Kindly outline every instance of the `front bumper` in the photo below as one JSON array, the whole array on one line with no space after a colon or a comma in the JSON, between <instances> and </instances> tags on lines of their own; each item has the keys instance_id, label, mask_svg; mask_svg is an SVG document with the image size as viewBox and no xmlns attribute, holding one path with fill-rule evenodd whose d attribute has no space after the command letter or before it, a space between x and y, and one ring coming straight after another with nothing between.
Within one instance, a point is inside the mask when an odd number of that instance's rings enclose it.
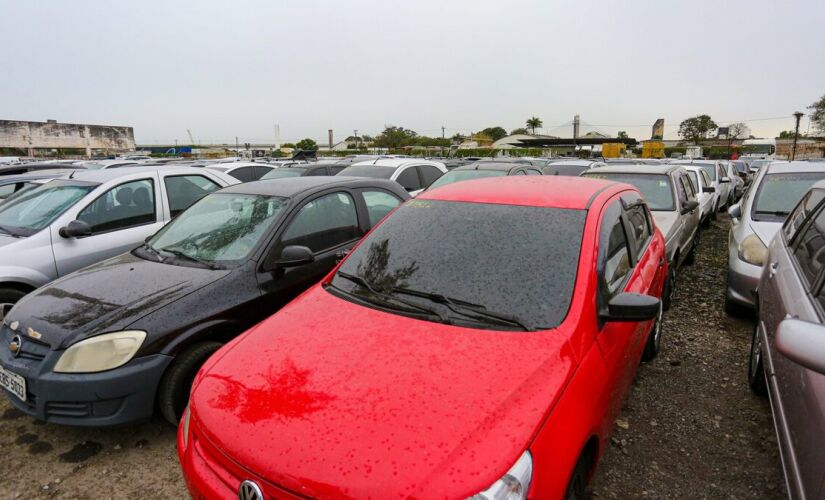
<instances>
[{"instance_id":1,"label":"front bumper","mask_svg":"<svg viewBox=\"0 0 825 500\"><path fill-rule=\"evenodd\" d=\"M98 427L119 425L147 419L153 415L156 391L160 378L173 358L159 354L135 358L125 365L105 372L82 374L54 373L51 369L64 351L48 351L42 359L22 356L15 358L9 349L0 349L0 364L3 368L26 378L26 402L4 390L11 404L21 411L39 420L64 425Z\"/></svg>"},{"instance_id":2,"label":"front bumper","mask_svg":"<svg viewBox=\"0 0 825 500\"><path fill-rule=\"evenodd\" d=\"M736 244L731 237L729 241L729 252L726 295L727 299L737 304L750 308L756 308L756 297L755 293L762 273L762 266L754 265L740 260Z\"/></svg>"}]
</instances>

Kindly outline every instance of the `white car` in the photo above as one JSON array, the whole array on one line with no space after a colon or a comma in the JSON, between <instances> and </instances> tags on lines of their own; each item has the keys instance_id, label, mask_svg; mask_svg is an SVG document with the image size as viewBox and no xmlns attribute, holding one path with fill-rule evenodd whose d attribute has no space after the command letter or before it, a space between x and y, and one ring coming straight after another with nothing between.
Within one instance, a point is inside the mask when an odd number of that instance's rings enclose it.
<instances>
[{"instance_id":1,"label":"white car","mask_svg":"<svg viewBox=\"0 0 825 500\"><path fill-rule=\"evenodd\" d=\"M733 185L724 168L720 162L716 160L692 160L688 161L677 161L671 163L683 166L688 166L693 165L702 167L706 171L712 182L712 185L715 189L714 197L715 201L715 209L717 212L730 205L730 193L733 188Z\"/></svg>"},{"instance_id":2,"label":"white car","mask_svg":"<svg viewBox=\"0 0 825 500\"><path fill-rule=\"evenodd\" d=\"M687 165L683 167L689 172L689 179L693 185L694 189L697 194L697 198L700 208L700 220L702 227L706 228L710 226L711 221L716 219L716 214L714 207L716 197L714 195L715 189L710 178L704 168L694 165Z\"/></svg>"},{"instance_id":3,"label":"white car","mask_svg":"<svg viewBox=\"0 0 825 500\"><path fill-rule=\"evenodd\" d=\"M415 196L428 187L436 180L448 171L444 163L427 160L412 158L379 158L379 159L355 163L341 171L338 175L345 176L360 177L383 178L393 180L399 183L411 196Z\"/></svg>"}]
</instances>

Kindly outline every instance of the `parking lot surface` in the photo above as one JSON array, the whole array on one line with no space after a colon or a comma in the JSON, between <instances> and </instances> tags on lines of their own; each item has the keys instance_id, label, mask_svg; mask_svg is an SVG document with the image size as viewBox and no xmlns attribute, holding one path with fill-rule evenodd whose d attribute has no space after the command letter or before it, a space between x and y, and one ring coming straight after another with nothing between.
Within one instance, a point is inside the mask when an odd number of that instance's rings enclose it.
<instances>
[{"instance_id":1,"label":"parking lot surface","mask_svg":"<svg viewBox=\"0 0 825 500\"><path fill-rule=\"evenodd\" d=\"M611 444L597 470L589 489L594 497L623 498L782 498L785 493L769 403L751 394L746 384L746 366L753 322L728 316L723 311L728 219L720 213L719 220L704 234L696 264L682 270L673 308L666 314L661 355L654 361L640 367L634 386L618 421ZM39 423L16 411L3 396L0 400L0 467L5 475L0 485L0 498L186 498L186 494L175 452L175 430L159 418L141 425L105 430L69 428Z\"/></svg>"}]
</instances>

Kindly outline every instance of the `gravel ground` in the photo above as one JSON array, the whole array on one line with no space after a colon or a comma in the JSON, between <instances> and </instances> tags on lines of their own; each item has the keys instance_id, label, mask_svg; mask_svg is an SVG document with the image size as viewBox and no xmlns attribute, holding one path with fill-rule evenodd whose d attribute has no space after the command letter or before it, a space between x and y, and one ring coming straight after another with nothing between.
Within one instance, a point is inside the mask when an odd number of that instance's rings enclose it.
<instances>
[{"instance_id":1,"label":"gravel ground","mask_svg":"<svg viewBox=\"0 0 825 500\"><path fill-rule=\"evenodd\" d=\"M727 220L720 219L711 230L705 232L696 264L683 269L674 307L665 317L662 353L654 362L641 366L633 389L620 417L611 444L597 470L590 487L593 497L636 498L778 498L786 496L768 402L751 395L746 384L746 366L752 322L727 316L723 310L726 257ZM3 396L0 401L0 466L4 477L0 485L0 498L186 498L186 494L176 457L174 429L158 419L142 425L103 430L80 429L41 424L17 412Z\"/></svg>"}]
</instances>

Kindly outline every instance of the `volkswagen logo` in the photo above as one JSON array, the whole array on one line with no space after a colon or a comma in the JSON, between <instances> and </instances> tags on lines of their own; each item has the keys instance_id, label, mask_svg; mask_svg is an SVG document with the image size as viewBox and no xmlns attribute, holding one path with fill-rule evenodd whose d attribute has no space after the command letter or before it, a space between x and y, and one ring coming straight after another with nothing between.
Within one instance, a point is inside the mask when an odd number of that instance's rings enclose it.
<instances>
[{"instance_id":1,"label":"volkswagen logo","mask_svg":"<svg viewBox=\"0 0 825 500\"><path fill-rule=\"evenodd\" d=\"M241 484L239 488L238 495L238 500L264 500L263 494L259 486L255 482L248 480L244 480Z\"/></svg>"},{"instance_id":2,"label":"volkswagen logo","mask_svg":"<svg viewBox=\"0 0 825 500\"><path fill-rule=\"evenodd\" d=\"M15 358L18 356L22 349L22 339L19 335L15 335L9 345L9 348Z\"/></svg>"}]
</instances>

